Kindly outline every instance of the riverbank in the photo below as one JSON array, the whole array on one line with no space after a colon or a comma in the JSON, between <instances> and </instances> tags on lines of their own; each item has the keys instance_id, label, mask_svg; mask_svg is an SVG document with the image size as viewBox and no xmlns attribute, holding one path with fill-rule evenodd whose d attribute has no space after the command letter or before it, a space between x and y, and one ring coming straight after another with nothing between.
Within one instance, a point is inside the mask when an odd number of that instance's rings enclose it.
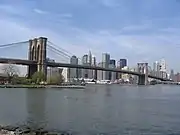
<instances>
[{"instance_id":1,"label":"riverbank","mask_svg":"<svg viewBox=\"0 0 180 135\"><path fill-rule=\"evenodd\" d=\"M72 135L71 133L56 131L48 131L40 129L32 129L26 126L21 126L17 127L11 126L0 126L0 135Z\"/></svg>"},{"instance_id":2,"label":"riverbank","mask_svg":"<svg viewBox=\"0 0 180 135\"><path fill-rule=\"evenodd\" d=\"M65 88L80 89L84 89L85 87L86 86L76 85L32 85L34 84L28 85L13 85L7 84L9 85L0 85L0 88Z\"/></svg>"}]
</instances>

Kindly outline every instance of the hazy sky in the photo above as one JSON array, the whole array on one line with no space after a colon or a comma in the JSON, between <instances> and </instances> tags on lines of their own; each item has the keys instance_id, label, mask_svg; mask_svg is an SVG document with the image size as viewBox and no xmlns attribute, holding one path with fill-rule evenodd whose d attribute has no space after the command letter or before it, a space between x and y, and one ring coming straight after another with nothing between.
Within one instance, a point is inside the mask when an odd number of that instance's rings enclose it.
<instances>
[{"instance_id":1,"label":"hazy sky","mask_svg":"<svg viewBox=\"0 0 180 135\"><path fill-rule=\"evenodd\" d=\"M127 58L130 65L134 65L138 62L147 62L151 63L162 58L167 60L169 68L174 68L176 71L180 69L179 59L180 55L180 0L0 0L0 44L3 44L27 40L30 38L41 36L46 36L52 42L80 57L85 53L91 50L93 54L97 56L99 61L101 58L101 53L106 52L110 53L113 59ZM21 57L27 53L24 48L20 49L14 48L8 55L15 53L20 57ZM0 49L0 54L4 53L6 49Z\"/></svg>"}]
</instances>

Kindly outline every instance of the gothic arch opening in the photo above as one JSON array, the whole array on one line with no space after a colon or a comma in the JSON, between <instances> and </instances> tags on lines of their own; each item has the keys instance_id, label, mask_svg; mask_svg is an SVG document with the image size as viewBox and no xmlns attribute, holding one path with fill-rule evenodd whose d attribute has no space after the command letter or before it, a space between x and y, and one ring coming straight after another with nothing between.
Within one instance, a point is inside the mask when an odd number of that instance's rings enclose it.
<instances>
[{"instance_id":1,"label":"gothic arch opening","mask_svg":"<svg viewBox=\"0 0 180 135\"><path fill-rule=\"evenodd\" d=\"M31 52L32 50L31 57L31 58L29 59L34 60L35 51L35 47L33 46L32 45Z\"/></svg>"},{"instance_id":2,"label":"gothic arch opening","mask_svg":"<svg viewBox=\"0 0 180 135\"><path fill-rule=\"evenodd\" d=\"M36 60L39 61L40 59L40 55L39 57L40 54L40 50L41 52L40 47L40 45L37 45L37 55Z\"/></svg>"}]
</instances>

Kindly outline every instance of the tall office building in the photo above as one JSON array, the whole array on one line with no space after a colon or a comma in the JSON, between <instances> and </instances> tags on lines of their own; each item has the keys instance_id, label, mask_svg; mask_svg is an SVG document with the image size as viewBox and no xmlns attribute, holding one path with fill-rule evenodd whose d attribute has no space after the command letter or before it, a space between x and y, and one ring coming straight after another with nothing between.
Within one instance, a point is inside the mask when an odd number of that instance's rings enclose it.
<instances>
[{"instance_id":1,"label":"tall office building","mask_svg":"<svg viewBox=\"0 0 180 135\"><path fill-rule=\"evenodd\" d=\"M87 66L88 66L88 55L84 55L82 58L82 65ZM82 78L88 78L88 69L83 69L81 70Z\"/></svg>"},{"instance_id":2,"label":"tall office building","mask_svg":"<svg viewBox=\"0 0 180 135\"><path fill-rule=\"evenodd\" d=\"M88 65L91 66L92 66L92 56L91 51L89 51L88 58ZM93 79L93 70L89 69L88 72L88 77L89 79Z\"/></svg>"},{"instance_id":3,"label":"tall office building","mask_svg":"<svg viewBox=\"0 0 180 135\"><path fill-rule=\"evenodd\" d=\"M171 69L170 76L169 78L173 80L174 80L175 74L174 76L174 71L175 70Z\"/></svg>"},{"instance_id":4,"label":"tall office building","mask_svg":"<svg viewBox=\"0 0 180 135\"><path fill-rule=\"evenodd\" d=\"M96 66L96 57L94 56L92 56L92 66ZM96 75L96 73L94 69L93 71L93 79L95 79Z\"/></svg>"},{"instance_id":5,"label":"tall office building","mask_svg":"<svg viewBox=\"0 0 180 135\"><path fill-rule=\"evenodd\" d=\"M161 59L160 62L160 67L161 65L160 70L162 74L162 78L167 78L167 65L165 60L163 59Z\"/></svg>"},{"instance_id":6,"label":"tall office building","mask_svg":"<svg viewBox=\"0 0 180 135\"><path fill-rule=\"evenodd\" d=\"M111 81L115 81L116 79L116 72L109 72L109 78ZM116 62L113 58L112 60L111 58L109 68L116 68Z\"/></svg>"},{"instance_id":7,"label":"tall office building","mask_svg":"<svg viewBox=\"0 0 180 135\"><path fill-rule=\"evenodd\" d=\"M69 75L71 81L73 78L78 78L78 69L76 68L70 68L69 71ZM70 60L70 64L74 64L78 65L78 58L76 56L72 56Z\"/></svg>"},{"instance_id":8,"label":"tall office building","mask_svg":"<svg viewBox=\"0 0 180 135\"><path fill-rule=\"evenodd\" d=\"M120 59L118 62L118 67L120 67L120 69L125 68L123 67L127 66L127 59Z\"/></svg>"},{"instance_id":9,"label":"tall office building","mask_svg":"<svg viewBox=\"0 0 180 135\"><path fill-rule=\"evenodd\" d=\"M167 68L166 70L167 67L166 62L164 59L161 59L160 62L161 67L161 71L166 72Z\"/></svg>"},{"instance_id":10,"label":"tall office building","mask_svg":"<svg viewBox=\"0 0 180 135\"><path fill-rule=\"evenodd\" d=\"M88 58L87 64L88 63L90 66L92 63L92 56L91 51L89 51Z\"/></svg>"},{"instance_id":11,"label":"tall office building","mask_svg":"<svg viewBox=\"0 0 180 135\"><path fill-rule=\"evenodd\" d=\"M127 59L120 59L117 63L117 68L120 69L121 69L127 66ZM122 79L122 74L121 73L117 73L116 75L116 79Z\"/></svg>"},{"instance_id":12,"label":"tall office building","mask_svg":"<svg viewBox=\"0 0 180 135\"><path fill-rule=\"evenodd\" d=\"M96 57L94 56L92 56L92 66L96 66Z\"/></svg>"},{"instance_id":13,"label":"tall office building","mask_svg":"<svg viewBox=\"0 0 180 135\"><path fill-rule=\"evenodd\" d=\"M103 53L102 56L102 67L105 68L109 68L110 60L110 55L107 53ZM109 80L109 71L103 71L103 80Z\"/></svg>"},{"instance_id":14,"label":"tall office building","mask_svg":"<svg viewBox=\"0 0 180 135\"><path fill-rule=\"evenodd\" d=\"M97 73L97 80L103 80L103 71L102 70L98 70ZM98 66L99 67L103 67L103 63L102 62L98 63L97 67Z\"/></svg>"},{"instance_id":15,"label":"tall office building","mask_svg":"<svg viewBox=\"0 0 180 135\"><path fill-rule=\"evenodd\" d=\"M157 61L153 63L153 75L154 75L158 77L162 76L161 75L160 71L161 67L160 63Z\"/></svg>"}]
</instances>

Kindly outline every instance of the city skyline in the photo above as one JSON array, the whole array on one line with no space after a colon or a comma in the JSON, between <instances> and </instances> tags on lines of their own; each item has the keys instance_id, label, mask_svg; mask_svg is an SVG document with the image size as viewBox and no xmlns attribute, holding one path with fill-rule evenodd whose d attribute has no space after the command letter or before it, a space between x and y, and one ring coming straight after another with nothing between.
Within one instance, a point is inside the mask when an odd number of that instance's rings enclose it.
<instances>
[{"instance_id":1,"label":"city skyline","mask_svg":"<svg viewBox=\"0 0 180 135\"><path fill-rule=\"evenodd\" d=\"M177 72L180 70L180 65L176 63L174 58L178 57L178 53L180 49L177 45L180 43L179 34L179 24L180 20L179 13L179 8L180 2L176 1L158 0L145 1L139 0L135 1L117 0L80 0L75 2L71 0L67 1L58 1L56 0L52 2L46 0L41 3L35 0L29 1L25 0L18 2L3 0L0 3L0 27L3 32L0 36L0 44L22 41L33 37L42 36L46 36L63 48L72 52L79 57L90 50L94 52L98 62L101 58L101 54L104 52L110 53L114 59L127 58L130 66L136 65L139 62L145 62L152 63L157 60L164 58L170 66ZM173 51L173 55L169 53ZM40 7L37 5L43 5Z\"/></svg>"}]
</instances>

